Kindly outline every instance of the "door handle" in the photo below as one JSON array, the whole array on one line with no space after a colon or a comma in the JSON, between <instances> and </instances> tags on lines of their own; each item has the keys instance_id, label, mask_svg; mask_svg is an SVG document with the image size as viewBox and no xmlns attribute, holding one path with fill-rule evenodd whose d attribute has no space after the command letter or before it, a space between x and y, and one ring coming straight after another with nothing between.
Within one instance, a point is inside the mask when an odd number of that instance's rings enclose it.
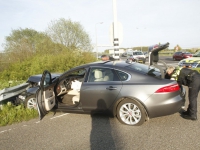
<instances>
[{"instance_id":1,"label":"door handle","mask_svg":"<svg viewBox=\"0 0 200 150\"><path fill-rule=\"evenodd\" d=\"M105 89L109 90L117 90L117 88L115 87L110 86Z\"/></svg>"}]
</instances>

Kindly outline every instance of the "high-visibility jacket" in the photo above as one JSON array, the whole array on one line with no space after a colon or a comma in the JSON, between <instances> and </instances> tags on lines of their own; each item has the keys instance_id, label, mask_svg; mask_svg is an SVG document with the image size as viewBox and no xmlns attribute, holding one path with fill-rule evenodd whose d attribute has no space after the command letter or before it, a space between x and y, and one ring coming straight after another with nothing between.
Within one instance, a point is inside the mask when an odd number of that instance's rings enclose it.
<instances>
[{"instance_id":1,"label":"high-visibility jacket","mask_svg":"<svg viewBox=\"0 0 200 150\"><path fill-rule=\"evenodd\" d=\"M170 79L173 80L177 80L178 78L179 73L180 75L180 69L181 71L182 67L176 67L173 72Z\"/></svg>"}]
</instances>

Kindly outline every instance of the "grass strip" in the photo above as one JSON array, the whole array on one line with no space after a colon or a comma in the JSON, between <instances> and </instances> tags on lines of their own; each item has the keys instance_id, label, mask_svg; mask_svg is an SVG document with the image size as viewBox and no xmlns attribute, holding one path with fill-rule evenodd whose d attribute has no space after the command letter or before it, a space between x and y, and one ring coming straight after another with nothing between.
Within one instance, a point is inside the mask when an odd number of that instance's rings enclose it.
<instances>
[{"instance_id":1,"label":"grass strip","mask_svg":"<svg viewBox=\"0 0 200 150\"><path fill-rule=\"evenodd\" d=\"M8 103L1 106L0 111L0 126L4 126L13 124L14 123L22 122L23 121L27 121L32 119L38 117L38 111L34 109L31 109L25 108L23 104L21 104L17 106L14 105L10 102L8 102Z\"/></svg>"}]
</instances>

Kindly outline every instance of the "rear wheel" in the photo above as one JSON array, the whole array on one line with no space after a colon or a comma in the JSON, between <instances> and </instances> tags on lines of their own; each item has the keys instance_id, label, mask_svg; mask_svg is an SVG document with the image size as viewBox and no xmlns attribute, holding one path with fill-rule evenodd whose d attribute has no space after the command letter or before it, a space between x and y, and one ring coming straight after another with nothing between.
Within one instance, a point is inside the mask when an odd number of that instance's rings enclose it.
<instances>
[{"instance_id":1,"label":"rear wheel","mask_svg":"<svg viewBox=\"0 0 200 150\"><path fill-rule=\"evenodd\" d=\"M36 100L36 99L35 95L32 95L30 96L25 99L25 107L29 109L37 109Z\"/></svg>"},{"instance_id":2,"label":"rear wheel","mask_svg":"<svg viewBox=\"0 0 200 150\"><path fill-rule=\"evenodd\" d=\"M117 117L120 122L127 125L137 126L141 125L145 122L146 116L144 109L144 107L138 102L134 100L130 99L126 99L119 103L119 104L117 108Z\"/></svg>"}]
</instances>

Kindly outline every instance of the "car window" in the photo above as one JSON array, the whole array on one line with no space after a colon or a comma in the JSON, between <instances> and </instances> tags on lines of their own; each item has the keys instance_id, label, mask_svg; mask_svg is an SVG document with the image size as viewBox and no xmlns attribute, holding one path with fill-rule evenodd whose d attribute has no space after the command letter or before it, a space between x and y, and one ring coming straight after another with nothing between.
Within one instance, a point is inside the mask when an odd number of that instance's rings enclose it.
<instances>
[{"instance_id":1,"label":"car window","mask_svg":"<svg viewBox=\"0 0 200 150\"><path fill-rule=\"evenodd\" d=\"M44 87L45 87L49 85L51 81L50 82L51 78L49 73L45 75L44 83Z\"/></svg>"},{"instance_id":2,"label":"car window","mask_svg":"<svg viewBox=\"0 0 200 150\"><path fill-rule=\"evenodd\" d=\"M85 69L78 69L80 70L76 70L70 73L68 76L73 76L80 75L84 75L86 71Z\"/></svg>"},{"instance_id":3,"label":"car window","mask_svg":"<svg viewBox=\"0 0 200 150\"><path fill-rule=\"evenodd\" d=\"M185 54L192 54L189 52L185 52Z\"/></svg>"},{"instance_id":4,"label":"car window","mask_svg":"<svg viewBox=\"0 0 200 150\"><path fill-rule=\"evenodd\" d=\"M133 55L143 55L143 53L139 51L137 52L133 52Z\"/></svg>"},{"instance_id":5,"label":"car window","mask_svg":"<svg viewBox=\"0 0 200 150\"><path fill-rule=\"evenodd\" d=\"M71 72L68 74L67 74L66 78L70 79L71 80L79 80L81 82L85 81L84 80L85 75L86 71L84 68L80 68L82 69L75 70Z\"/></svg>"},{"instance_id":6,"label":"car window","mask_svg":"<svg viewBox=\"0 0 200 150\"><path fill-rule=\"evenodd\" d=\"M114 71L113 69L107 68L98 68L94 67L96 68L91 68L89 74L88 82L99 82L114 81L120 81L120 80L117 75Z\"/></svg>"},{"instance_id":7,"label":"car window","mask_svg":"<svg viewBox=\"0 0 200 150\"><path fill-rule=\"evenodd\" d=\"M180 55L182 53L180 52L176 52L175 55Z\"/></svg>"},{"instance_id":8,"label":"car window","mask_svg":"<svg viewBox=\"0 0 200 150\"><path fill-rule=\"evenodd\" d=\"M117 72L119 76L121 81L125 81L129 79L129 75L127 73L117 70L115 71Z\"/></svg>"}]
</instances>

